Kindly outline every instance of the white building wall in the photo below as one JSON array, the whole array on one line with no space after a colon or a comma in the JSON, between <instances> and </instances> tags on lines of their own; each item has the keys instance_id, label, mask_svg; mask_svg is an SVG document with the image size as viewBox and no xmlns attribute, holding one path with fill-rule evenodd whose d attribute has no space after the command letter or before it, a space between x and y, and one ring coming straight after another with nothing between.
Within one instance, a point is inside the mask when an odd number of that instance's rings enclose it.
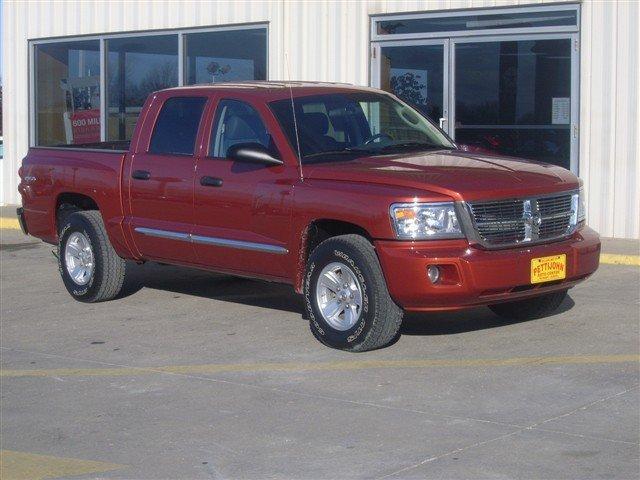
<instances>
[{"instance_id":1,"label":"white building wall","mask_svg":"<svg viewBox=\"0 0 640 480\"><path fill-rule=\"evenodd\" d=\"M517 5L539 3L531 0L391 0L336 1L288 0L182 1L122 1L44 0L38 1L4 0L2 33L3 73L3 122L5 153L0 184L0 203L19 203L17 169L28 148L28 58L27 39L168 28L210 26L269 21L269 79L293 79L338 81L364 85L369 84L369 15L390 13ZM640 74L640 1L587 1L582 2L581 25L581 92L579 172L585 183L588 202L589 223L605 237L640 238L640 153L639 124L640 98L637 91Z\"/></svg>"}]
</instances>

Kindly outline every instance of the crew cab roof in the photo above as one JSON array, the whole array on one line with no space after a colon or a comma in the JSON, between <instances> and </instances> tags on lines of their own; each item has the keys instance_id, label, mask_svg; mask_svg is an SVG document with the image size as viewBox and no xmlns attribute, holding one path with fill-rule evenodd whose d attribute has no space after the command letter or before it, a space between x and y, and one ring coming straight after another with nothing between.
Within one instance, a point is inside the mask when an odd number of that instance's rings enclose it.
<instances>
[{"instance_id":1,"label":"crew cab roof","mask_svg":"<svg viewBox=\"0 0 640 480\"><path fill-rule=\"evenodd\" d=\"M289 97L292 91L294 97L322 94L353 91L360 91L379 92L379 90L368 87L357 86L350 84L342 83L300 81L247 81L245 82L233 82L214 84L203 84L186 86L174 87L162 90L160 92L175 92L176 96L182 93L187 93L190 95L200 92L208 94L212 92L237 93L241 92L252 97L259 97L264 101L271 101Z\"/></svg>"}]
</instances>

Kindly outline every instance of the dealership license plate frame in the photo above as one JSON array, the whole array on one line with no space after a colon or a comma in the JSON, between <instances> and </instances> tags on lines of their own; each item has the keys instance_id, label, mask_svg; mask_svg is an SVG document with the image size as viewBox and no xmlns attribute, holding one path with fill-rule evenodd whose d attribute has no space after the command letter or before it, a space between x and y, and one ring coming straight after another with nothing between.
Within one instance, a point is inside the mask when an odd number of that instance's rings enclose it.
<instances>
[{"instance_id":1,"label":"dealership license plate frame","mask_svg":"<svg viewBox=\"0 0 640 480\"><path fill-rule=\"evenodd\" d=\"M531 284L538 284L560 280L564 280L566 277L566 273L567 263L566 254L559 254L550 256L531 258L530 265L531 274L530 278ZM551 268L538 268L544 265L550 265ZM557 268L560 264L562 268Z\"/></svg>"}]
</instances>

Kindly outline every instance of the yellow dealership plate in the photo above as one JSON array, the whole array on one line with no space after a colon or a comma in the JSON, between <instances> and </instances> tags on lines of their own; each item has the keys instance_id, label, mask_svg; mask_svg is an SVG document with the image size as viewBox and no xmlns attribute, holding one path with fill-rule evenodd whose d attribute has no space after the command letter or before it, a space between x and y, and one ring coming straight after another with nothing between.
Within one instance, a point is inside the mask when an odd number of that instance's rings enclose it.
<instances>
[{"instance_id":1,"label":"yellow dealership plate","mask_svg":"<svg viewBox=\"0 0 640 480\"><path fill-rule=\"evenodd\" d=\"M565 279L566 277L566 255L564 254L558 255L535 258L531 259L531 283L533 284Z\"/></svg>"}]
</instances>

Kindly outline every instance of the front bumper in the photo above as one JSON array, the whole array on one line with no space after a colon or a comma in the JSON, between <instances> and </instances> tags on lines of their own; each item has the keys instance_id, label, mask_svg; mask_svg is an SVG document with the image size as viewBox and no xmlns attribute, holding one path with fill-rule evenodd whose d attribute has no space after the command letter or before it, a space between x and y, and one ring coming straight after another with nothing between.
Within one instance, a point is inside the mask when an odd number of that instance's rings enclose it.
<instances>
[{"instance_id":1,"label":"front bumper","mask_svg":"<svg viewBox=\"0 0 640 480\"><path fill-rule=\"evenodd\" d=\"M548 244L524 246L502 250L486 250L470 246L466 240L427 241L417 242L393 241L375 241L375 247L392 297L403 309L413 311L448 310L504 302L538 295L549 292L571 288L597 270L599 264L600 242L598 234L588 227L584 227L567 239ZM530 283L530 266L532 258L549 256L566 253L567 265L566 279L560 281L534 285ZM438 284L430 284L426 274L428 265L441 265L442 279Z\"/></svg>"}]
</instances>

